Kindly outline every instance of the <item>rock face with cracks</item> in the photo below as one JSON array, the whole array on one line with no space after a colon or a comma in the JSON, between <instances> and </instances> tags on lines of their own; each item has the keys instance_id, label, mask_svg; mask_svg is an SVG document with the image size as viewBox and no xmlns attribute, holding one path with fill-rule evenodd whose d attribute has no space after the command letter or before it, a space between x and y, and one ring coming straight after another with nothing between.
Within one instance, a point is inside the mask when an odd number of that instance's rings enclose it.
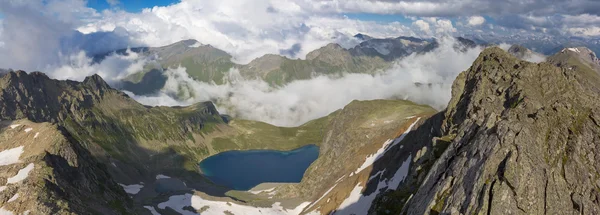
<instances>
[{"instance_id":1,"label":"rock face with cracks","mask_svg":"<svg viewBox=\"0 0 600 215\"><path fill-rule=\"evenodd\" d=\"M453 85L453 97L444 113L445 117L441 125L440 135L450 139L450 144L433 166L418 188L404 206L403 214L438 214L442 213L463 214L600 214L600 173L599 143L600 139L600 97L588 82L594 80L581 77L598 75L592 72L555 66L549 63L536 64L522 61L497 48L489 48L482 53L469 69L459 76Z\"/></svg>"}]
</instances>

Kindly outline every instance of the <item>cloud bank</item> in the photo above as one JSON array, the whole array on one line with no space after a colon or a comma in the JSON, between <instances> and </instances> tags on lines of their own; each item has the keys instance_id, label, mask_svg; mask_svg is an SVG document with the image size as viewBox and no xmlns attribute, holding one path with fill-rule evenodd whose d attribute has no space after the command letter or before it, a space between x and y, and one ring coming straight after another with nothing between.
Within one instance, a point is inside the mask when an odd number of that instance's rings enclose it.
<instances>
[{"instance_id":1,"label":"cloud bank","mask_svg":"<svg viewBox=\"0 0 600 215\"><path fill-rule=\"evenodd\" d=\"M457 75L468 68L480 53L481 48L474 48L464 52L460 52L454 49L455 41L451 38L446 38L441 41L441 47L432 52L421 55L413 54L399 61L390 69L376 75L360 74L348 74L338 77L319 76L310 80L299 80L277 88L272 87L262 80L243 80L238 71L232 70L229 75L230 83L223 85L216 85L196 81L189 77L183 68L171 68L167 70L168 79L166 84L159 94L152 96L137 96L130 94L137 100L148 105L186 105L201 101L211 100L217 104L219 111L241 118L261 121L280 126L296 126L317 118L322 117L345 106L353 100L365 100L397 98L402 99L408 99L421 104L427 104L439 109L444 108L450 98L451 84ZM190 98L182 101L173 99L178 93Z\"/></svg>"}]
</instances>

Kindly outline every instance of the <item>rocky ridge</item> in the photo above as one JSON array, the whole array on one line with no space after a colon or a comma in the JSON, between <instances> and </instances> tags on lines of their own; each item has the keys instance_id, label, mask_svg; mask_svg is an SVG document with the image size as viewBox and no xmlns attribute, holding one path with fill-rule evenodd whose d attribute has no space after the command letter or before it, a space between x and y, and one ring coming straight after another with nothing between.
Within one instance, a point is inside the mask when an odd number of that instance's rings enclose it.
<instances>
[{"instance_id":1,"label":"rocky ridge","mask_svg":"<svg viewBox=\"0 0 600 215\"><path fill-rule=\"evenodd\" d=\"M536 214L597 213L600 209L598 187L599 180L596 142L600 140L600 127L597 120L599 94L578 79L582 71L556 67L548 63L535 64L519 60L497 48L491 48L484 51L469 69L459 76L453 85L453 96L444 115L440 136L450 140L449 146L431 168L419 187L404 205L403 212L409 214L437 214L441 213L466 214L478 213L497 214Z\"/></svg>"}]
</instances>

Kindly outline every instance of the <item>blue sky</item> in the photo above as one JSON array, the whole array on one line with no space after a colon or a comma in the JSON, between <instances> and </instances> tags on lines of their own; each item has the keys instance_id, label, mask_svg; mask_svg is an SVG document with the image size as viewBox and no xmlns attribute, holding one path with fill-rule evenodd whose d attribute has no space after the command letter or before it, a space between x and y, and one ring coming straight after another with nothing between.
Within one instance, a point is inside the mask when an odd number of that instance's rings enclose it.
<instances>
[{"instance_id":1,"label":"blue sky","mask_svg":"<svg viewBox=\"0 0 600 215\"><path fill-rule=\"evenodd\" d=\"M402 15L388 14L379 14L359 13L349 13L345 14L342 15L344 15L351 19L356 19L366 21L372 21L388 23L391 22L399 22L403 24L409 24L413 21L409 19Z\"/></svg>"},{"instance_id":2,"label":"blue sky","mask_svg":"<svg viewBox=\"0 0 600 215\"><path fill-rule=\"evenodd\" d=\"M146 8L151 8L155 6L164 6L177 3L180 1L178 0L118 0L118 4L114 6L124 10L128 12L139 12ZM409 24L413 21L409 19L402 15L379 14L361 13L347 13L342 15L344 15L351 19L356 19L366 21L375 21L385 23L395 22L399 22L403 24ZM87 6L95 9L99 11L112 8L108 0L87 0Z\"/></svg>"},{"instance_id":3,"label":"blue sky","mask_svg":"<svg viewBox=\"0 0 600 215\"><path fill-rule=\"evenodd\" d=\"M131 12L139 12L146 8L151 8L155 6L164 6L179 2L179 0L119 0L119 2L116 6L126 11ZM107 9L111 7L107 0L87 0L88 6L97 10L100 11Z\"/></svg>"}]
</instances>

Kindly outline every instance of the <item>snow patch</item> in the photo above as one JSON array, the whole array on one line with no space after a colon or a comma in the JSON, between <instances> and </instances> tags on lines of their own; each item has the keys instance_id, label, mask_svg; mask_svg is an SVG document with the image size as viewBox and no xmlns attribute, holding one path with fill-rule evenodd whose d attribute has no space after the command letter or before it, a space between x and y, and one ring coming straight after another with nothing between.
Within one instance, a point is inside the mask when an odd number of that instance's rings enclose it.
<instances>
[{"instance_id":1,"label":"snow patch","mask_svg":"<svg viewBox=\"0 0 600 215\"><path fill-rule=\"evenodd\" d=\"M119 182L119 185L123 187L124 191L129 194L133 194L134 195L138 193L144 186L140 184L136 184L128 185L120 184Z\"/></svg>"},{"instance_id":2,"label":"snow patch","mask_svg":"<svg viewBox=\"0 0 600 215\"><path fill-rule=\"evenodd\" d=\"M248 192L255 194L258 194L262 192L267 192L269 193L273 191L276 187L273 187L273 188L261 190L257 190L255 191L249 190Z\"/></svg>"},{"instance_id":3,"label":"snow patch","mask_svg":"<svg viewBox=\"0 0 600 215\"><path fill-rule=\"evenodd\" d=\"M18 171L17 175L7 179L7 184L12 184L17 183L27 178L29 174L34 167L34 165L35 164L31 163L24 168Z\"/></svg>"},{"instance_id":4,"label":"snow patch","mask_svg":"<svg viewBox=\"0 0 600 215\"><path fill-rule=\"evenodd\" d=\"M305 202L293 209L284 209L279 202L274 203L270 208L255 207L220 201L214 201L203 199L202 197L190 194L183 195L176 195L172 196L165 202L159 204L157 208L164 209L168 207L183 215L193 215L197 214L183 209L185 207L190 206L199 211L202 207L208 206L208 209L203 212L203 214L223 214L226 210L234 214L257 215L299 215L305 207L311 203Z\"/></svg>"},{"instance_id":5,"label":"snow patch","mask_svg":"<svg viewBox=\"0 0 600 215\"><path fill-rule=\"evenodd\" d=\"M11 211L9 211L5 209L4 208L3 206L1 209L0 207L0 215L13 215L15 214Z\"/></svg>"},{"instance_id":6,"label":"snow patch","mask_svg":"<svg viewBox=\"0 0 600 215\"><path fill-rule=\"evenodd\" d=\"M567 50L578 53L580 53L580 50L577 48L567 48Z\"/></svg>"},{"instance_id":7,"label":"snow patch","mask_svg":"<svg viewBox=\"0 0 600 215\"><path fill-rule=\"evenodd\" d=\"M24 130L27 134L28 133L34 129L32 128L27 128Z\"/></svg>"},{"instance_id":8,"label":"snow patch","mask_svg":"<svg viewBox=\"0 0 600 215\"><path fill-rule=\"evenodd\" d=\"M17 192L16 194L11 197L7 202L12 202L18 199L19 195Z\"/></svg>"},{"instance_id":9,"label":"snow patch","mask_svg":"<svg viewBox=\"0 0 600 215\"><path fill-rule=\"evenodd\" d=\"M368 179L369 182L381 174L383 174L385 172L385 168L384 170L378 172L372 176Z\"/></svg>"},{"instance_id":10,"label":"snow patch","mask_svg":"<svg viewBox=\"0 0 600 215\"><path fill-rule=\"evenodd\" d=\"M162 215L157 211L156 210L153 206L152 206L142 206L147 209L151 212L152 215Z\"/></svg>"},{"instance_id":11,"label":"snow patch","mask_svg":"<svg viewBox=\"0 0 600 215\"><path fill-rule=\"evenodd\" d=\"M40 132L36 132L35 136L34 134L34 139L38 137L39 133Z\"/></svg>"},{"instance_id":12,"label":"snow patch","mask_svg":"<svg viewBox=\"0 0 600 215\"><path fill-rule=\"evenodd\" d=\"M171 178L171 177L164 175L160 174L156 176L156 180L161 179L166 179Z\"/></svg>"},{"instance_id":13,"label":"snow patch","mask_svg":"<svg viewBox=\"0 0 600 215\"><path fill-rule=\"evenodd\" d=\"M354 170L354 174L357 174L365 169L370 166L384 155L389 149L393 147L401 141L402 141L407 134L411 131L413 127L420 119L421 118L417 118L401 136L393 140L389 140L384 143L380 149L379 149L373 154L367 157L361 166L355 171Z\"/></svg>"},{"instance_id":14,"label":"snow patch","mask_svg":"<svg viewBox=\"0 0 600 215\"><path fill-rule=\"evenodd\" d=\"M8 126L12 129L16 129L14 128L21 126L21 124L15 124Z\"/></svg>"},{"instance_id":15,"label":"snow patch","mask_svg":"<svg viewBox=\"0 0 600 215\"><path fill-rule=\"evenodd\" d=\"M6 191L7 186L0 186L0 192L4 191L5 189Z\"/></svg>"},{"instance_id":16,"label":"snow patch","mask_svg":"<svg viewBox=\"0 0 600 215\"><path fill-rule=\"evenodd\" d=\"M30 212L30 210L25 210L27 211L23 212L23 215L28 215Z\"/></svg>"},{"instance_id":17,"label":"snow patch","mask_svg":"<svg viewBox=\"0 0 600 215\"><path fill-rule=\"evenodd\" d=\"M388 189L392 189L393 190L397 189L401 182L406 178L408 174L412 156L409 156L402 164L391 179L390 180L387 185L388 187Z\"/></svg>"},{"instance_id":18,"label":"snow patch","mask_svg":"<svg viewBox=\"0 0 600 215\"><path fill-rule=\"evenodd\" d=\"M19 146L19 147L14 148L2 151L1 153L0 151L0 166L2 166L11 165L19 162L19 158L20 156L23 152L23 146Z\"/></svg>"},{"instance_id":19,"label":"snow patch","mask_svg":"<svg viewBox=\"0 0 600 215\"><path fill-rule=\"evenodd\" d=\"M395 190L398 186L406 177L409 169L412 156L409 156L402 164L398 169L392 178L388 180L386 179L379 181L377 188L374 192L367 196L363 196L362 193L363 187L358 183L347 198L341 203L338 209L334 214L336 215L357 214L367 214L370 207L376 197L384 188L387 190Z\"/></svg>"}]
</instances>

